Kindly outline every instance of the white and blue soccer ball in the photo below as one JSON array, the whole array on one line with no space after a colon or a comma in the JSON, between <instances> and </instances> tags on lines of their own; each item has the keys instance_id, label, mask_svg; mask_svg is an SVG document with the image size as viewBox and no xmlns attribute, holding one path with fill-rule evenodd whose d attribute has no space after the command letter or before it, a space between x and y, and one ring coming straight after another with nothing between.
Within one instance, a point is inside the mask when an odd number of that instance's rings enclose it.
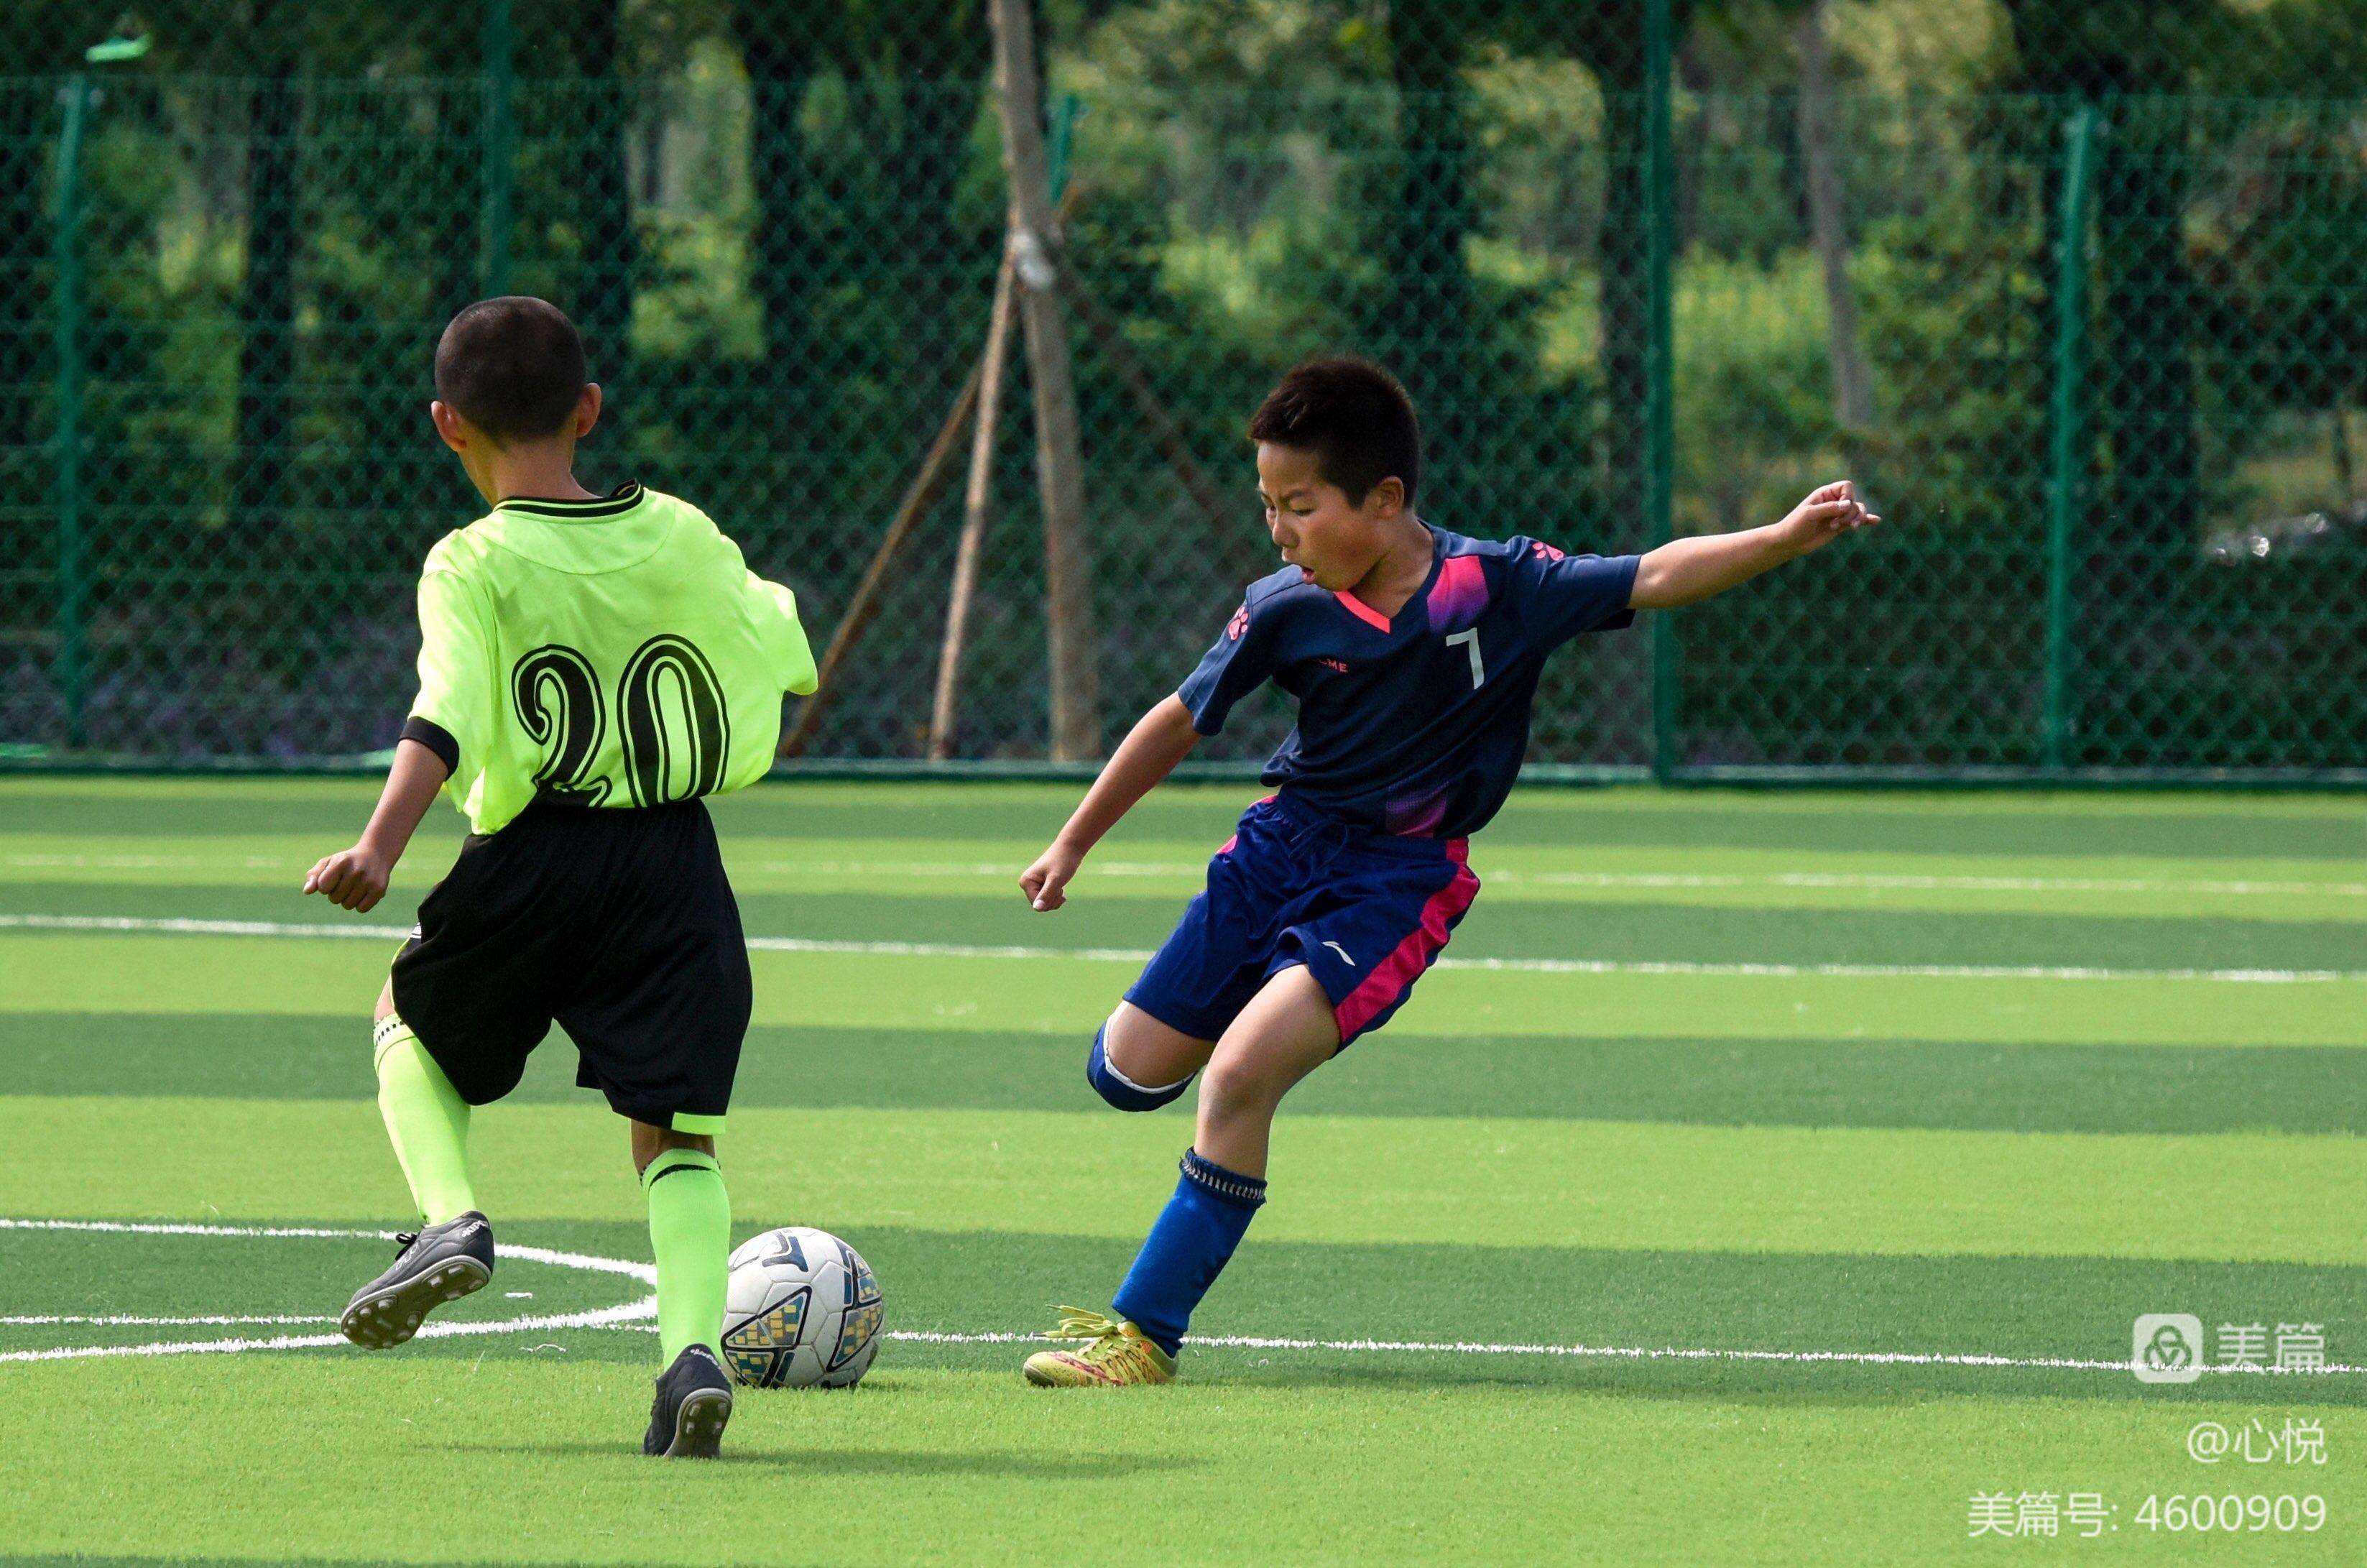
<instances>
[{"instance_id":1,"label":"white and blue soccer ball","mask_svg":"<svg viewBox=\"0 0 2367 1568\"><path fill-rule=\"evenodd\" d=\"M769 1231L749 1240L731 1253L721 1346L731 1372L739 1383L756 1388L852 1386L865 1374L878 1352L884 1312L881 1293L871 1267L844 1240L819 1229L793 1226Z\"/></svg>"}]
</instances>

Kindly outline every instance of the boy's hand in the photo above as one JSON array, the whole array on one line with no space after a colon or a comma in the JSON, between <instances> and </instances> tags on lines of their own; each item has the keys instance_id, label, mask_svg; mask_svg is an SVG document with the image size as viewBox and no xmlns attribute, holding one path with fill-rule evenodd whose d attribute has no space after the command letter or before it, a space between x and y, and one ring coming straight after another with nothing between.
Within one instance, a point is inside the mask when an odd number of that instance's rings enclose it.
<instances>
[{"instance_id":1,"label":"boy's hand","mask_svg":"<svg viewBox=\"0 0 2367 1568\"><path fill-rule=\"evenodd\" d=\"M1868 512L1856 497L1852 481L1841 481L1818 487L1776 526L1796 552L1803 555L1819 548L1844 530L1879 524L1882 518Z\"/></svg>"},{"instance_id":2,"label":"boy's hand","mask_svg":"<svg viewBox=\"0 0 2367 1568\"><path fill-rule=\"evenodd\" d=\"M1059 909L1065 903L1065 888L1081 865L1084 854L1056 840L1022 875L1019 885L1036 912L1048 912Z\"/></svg>"},{"instance_id":3,"label":"boy's hand","mask_svg":"<svg viewBox=\"0 0 2367 1568\"><path fill-rule=\"evenodd\" d=\"M390 858L361 844L351 848L322 858L307 875L301 891L307 894L322 892L338 906L359 913L370 910L383 898L388 887L391 868Z\"/></svg>"}]
</instances>

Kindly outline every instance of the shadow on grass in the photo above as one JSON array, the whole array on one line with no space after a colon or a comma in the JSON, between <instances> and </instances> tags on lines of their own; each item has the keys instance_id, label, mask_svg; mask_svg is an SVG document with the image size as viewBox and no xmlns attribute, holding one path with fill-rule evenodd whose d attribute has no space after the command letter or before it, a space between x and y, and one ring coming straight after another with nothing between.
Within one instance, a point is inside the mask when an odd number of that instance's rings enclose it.
<instances>
[{"instance_id":1,"label":"shadow on grass","mask_svg":"<svg viewBox=\"0 0 2367 1568\"><path fill-rule=\"evenodd\" d=\"M727 1449L716 1463L778 1469L810 1476L979 1476L1006 1479L1056 1481L1114 1479L1157 1471L1172 1471L1197 1468L1199 1461L1186 1457L1112 1455L1055 1457L1004 1451L957 1453L892 1449L758 1450ZM465 1451L550 1457L629 1458L640 1462L645 1457L622 1445L589 1442L526 1443L458 1445Z\"/></svg>"},{"instance_id":2,"label":"shadow on grass","mask_svg":"<svg viewBox=\"0 0 2367 1568\"><path fill-rule=\"evenodd\" d=\"M2367 1407L2367 1377L2335 1374L2307 1377L2214 1376L2191 1386L2142 1385L2125 1372L2049 1368L1805 1364L1525 1358L1472 1365L1476 1358L1418 1355L1387 1362L1324 1357L1319 1351L1285 1359L1207 1361L1195 1384L1248 1389L1422 1392L1463 1388L1674 1403L1725 1403L1784 1408L1900 1406L1968 1398L2105 1400L2197 1407Z\"/></svg>"}]
</instances>

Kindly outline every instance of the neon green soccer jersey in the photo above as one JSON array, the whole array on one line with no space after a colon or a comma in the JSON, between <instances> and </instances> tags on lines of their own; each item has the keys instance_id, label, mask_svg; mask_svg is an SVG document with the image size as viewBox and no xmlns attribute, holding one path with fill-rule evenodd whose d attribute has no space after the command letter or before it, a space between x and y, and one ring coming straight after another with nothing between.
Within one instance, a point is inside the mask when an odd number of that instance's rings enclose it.
<instances>
[{"instance_id":1,"label":"neon green soccer jersey","mask_svg":"<svg viewBox=\"0 0 2367 1568\"><path fill-rule=\"evenodd\" d=\"M739 548L700 510L678 499L629 483L606 498L579 502L515 499L439 541L428 553L419 585L420 690L405 733L452 753L447 789L479 833L495 833L539 795L597 807L640 807L736 790L764 776L775 757L784 693L811 693L817 673L790 590L749 572Z\"/></svg>"}]
</instances>

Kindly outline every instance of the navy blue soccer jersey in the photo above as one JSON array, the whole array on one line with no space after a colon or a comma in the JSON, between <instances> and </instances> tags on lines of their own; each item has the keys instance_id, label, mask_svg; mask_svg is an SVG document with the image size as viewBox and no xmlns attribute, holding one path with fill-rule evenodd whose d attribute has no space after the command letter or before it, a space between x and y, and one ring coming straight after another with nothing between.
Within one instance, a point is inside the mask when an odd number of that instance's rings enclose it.
<instances>
[{"instance_id":1,"label":"navy blue soccer jersey","mask_svg":"<svg viewBox=\"0 0 2367 1568\"><path fill-rule=\"evenodd\" d=\"M1480 540L1433 528L1433 557L1429 577L1394 617L1384 617L1349 594L1321 589L1291 567L1251 584L1241 607L1178 693L1199 733L1215 734L1237 700L1268 679L1298 700L1298 723L1263 771L1263 782L1337 820L1392 834L1444 838L1467 836L1489 821L1508 796L1525 753L1535 688L1546 657L1561 643L1588 631L1626 626L1637 558L1570 555L1531 538Z\"/></svg>"}]
</instances>

